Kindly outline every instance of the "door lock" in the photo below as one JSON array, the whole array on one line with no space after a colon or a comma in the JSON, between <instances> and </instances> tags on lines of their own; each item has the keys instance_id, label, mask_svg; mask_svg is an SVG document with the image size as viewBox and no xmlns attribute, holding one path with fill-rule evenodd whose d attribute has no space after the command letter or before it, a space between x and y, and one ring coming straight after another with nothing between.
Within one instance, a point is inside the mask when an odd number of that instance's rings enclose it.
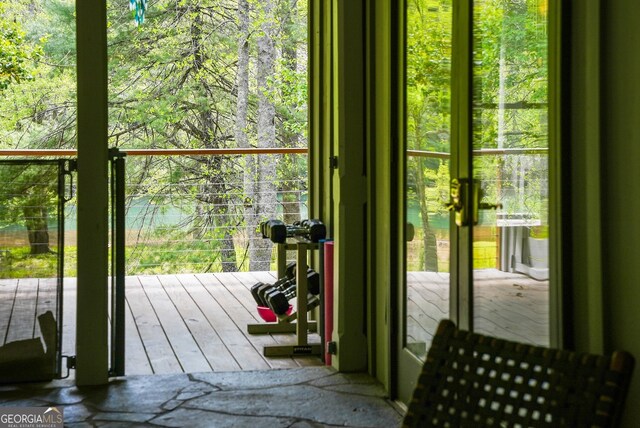
<instances>
[{"instance_id":1,"label":"door lock","mask_svg":"<svg viewBox=\"0 0 640 428\"><path fill-rule=\"evenodd\" d=\"M450 184L450 201L444 205L448 210L455 212L455 222L457 226L468 226L470 223L468 200L470 195L472 198L471 203L471 207L473 214L473 224L476 225L479 221L479 209L502 209L502 203L493 203L479 202L483 197L483 191L481 188L479 180L471 180L467 178L453 178ZM471 186L473 190L471 195L469 189ZM472 182L472 186L469 184Z\"/></svg>"}]
</instances>

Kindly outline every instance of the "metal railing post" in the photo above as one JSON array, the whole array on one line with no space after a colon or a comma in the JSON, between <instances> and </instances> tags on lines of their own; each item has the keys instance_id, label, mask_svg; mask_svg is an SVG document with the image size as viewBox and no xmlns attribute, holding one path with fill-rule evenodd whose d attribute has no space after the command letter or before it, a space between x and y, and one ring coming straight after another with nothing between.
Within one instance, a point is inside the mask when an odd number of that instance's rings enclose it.
<instances>
[{"instance_id":1,"label":"metal railing post","mask_svg":"<svg viewBox=\"0 0 640 428\"><path fill-rule=\"evenodd\" d=\"M64 262L65 256L65 204L73 198L73 174L77 169L77 161L74 159L60 159L58 162L58 217L57 221L58 231L58 280L57 306L57 311L56 318L58 322L57 337L57 345L56 374L59 378L62 374L63 325L64 301L63 297L65 268ZM70 188L67 194L67 184Z\"/></svg>"},{"instance_id":2,"label":"metal railing post","mask_svg":"<svg viewBox=\"0 0 640 428\"><path fill-rule=\"evenodd\" d=\"M110 374L114 376L123 376L125 372L125 268L125 159L126 155L114 147L110 150L111 172L111 235L112 295L111 299L112 319L111 367Z\"/></svg>"}]
</instances>

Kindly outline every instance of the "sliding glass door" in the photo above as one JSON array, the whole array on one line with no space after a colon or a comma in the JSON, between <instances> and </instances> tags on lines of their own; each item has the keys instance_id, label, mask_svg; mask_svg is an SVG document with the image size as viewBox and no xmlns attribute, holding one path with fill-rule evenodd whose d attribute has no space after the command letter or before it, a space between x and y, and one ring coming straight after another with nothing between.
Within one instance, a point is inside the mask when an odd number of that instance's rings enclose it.
<instances>
[{"instance_id":1,"label":"sliding glass door","mask_svg":"<svg viewBox=\"0 0 640 428\"><path fill-rule=\"evenodd\" d=\"M408 399L440 318L453 319L460 327L517 341L550 345L549 216L549 148L548 9L546 0L406 0L404 17L405 45L403 86L404 100L403 152L404 162L400 179L404 181L403 219L406 225L402 246L403 286L400 290L401 315L398 342L398 392L402 400Z\"/></svg>"}]
</instances>

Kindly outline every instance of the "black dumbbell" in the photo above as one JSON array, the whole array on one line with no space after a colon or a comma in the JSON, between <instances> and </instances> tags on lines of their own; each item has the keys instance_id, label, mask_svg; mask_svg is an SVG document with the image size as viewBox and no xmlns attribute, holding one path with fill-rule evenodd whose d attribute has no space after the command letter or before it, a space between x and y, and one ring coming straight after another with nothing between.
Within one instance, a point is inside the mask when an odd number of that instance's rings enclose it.
<instances>
[{"instance_id":1,"label":"black dumbbell","mask_svg":"<svg viewBox=\"0 0 640 428\"><path fill-rule=\"evenodd\" d=\"M294 283L291 286L283 291L277 290L273 290L267 293L265 297L268 307L277 315L285 315L289 307L289 300L296 296L296 287Z\"/></svg>"},{"instance_id":2,"label":"black dumbbell","mask_svg":"<svg viewBox=\"0 0 640 428\"><path fill-rule=\"evenodd\" d=\"M260 224L260 231L262 235L263 239L269 239L275 243L285 243L287 236L287 232L286 225L280 220L275 219L271 219Z\"/></svg>"},{"instance_id":3,"label":"black dumbbell","mask_svg":"<svg viewBox=\"0 0 640 428\"><path fill-rule=\"evenodd\" d=\"M267 306L267 302L263 298L265 292L274 287L272 284L267 284L260 282L258 282L251 287L251 292L254 299L258 306Z\"/></svg>"},{"instance_id":4,"label":"black dumbbell","mask_svg":"<svg viewBox=\"0 0 640 428\"><path fill-rule=\"evenodd\" d=\"M273 285L278 289L282 289L287 288L290 284L287 282L295 282L297 279L297 267L296 262L290 262L286 267L285 273L283 277L278 279ZM311 288L319 290L319 275L311 268L307 268L307 277L308 281L311 285ZM314 292L315 295L319 293Z\"/></svg>"},{"instance_id":5,"label":"black dumbbell","mask_svg":"<svg viewBox=\"0 0 640 428\"><path fill-rule=\"evenodd\" d=\"M294 261L287 264L285 270L285 274L284 278L290 279L294 279L296 274L296 262Z\"/></svg>"},{"instance_id":6,"label":"black dumbbell","mask_svg":"<svg viewBox=\"0 0 640 428\"><path fill-rule=\"evenodd\" d=\"M290 280L286 289L276 289L274 288L266 291L263 298L267 305L275 314L280 315L285 314L289 306L288 301L296 296L297 290L297 286L294 280ZM307 274L307 285L309 296L318 295L320 290L319 274L312 269L308 269Z\"/></svg>"},{"instance_id":7,"label":"black dumbbell","mask_svg":"<svg viewBox=\"0 0 640 428\"><path fill-rule=\"evenodd\" d=\"M308 292L314 295L318 295L320 292L320 277L318 273L312 269L308 267L307 274L307 288Z\"/></svg>"},{"instance_id":8,"label":"black dumbbell","mask_svg":"<svg viewBox=\"0 0 640 428\"><path fill-rule=\"evenodd\" d=\"M286 277L278 280L273 284L259 282L253 285L250 290L254 299L258 306L267 306L267 302L265 298L265 294L272 289L283 290L290 286L290 282L295 281L294 277L295 275L295 264L290 267L288 274L292 276L291 278Z\"/></svg>"},{"instance_id":9,"label":"black dumbbell","mask_svg":"<svg viewBox=\"0 0 640 428\"><path fill-rule=\"evenodd\" d=\"M317 242L322 239L326 238L326 227L323 222L317 219L308 219L301 222L302 226L306 228L307 230L308 239L312 242Z\"/></svg>"},{"instance_id":10,"label":"black dumbbell","mask_svg":"<svg viewBox=\"0 0 640 428\"><path fill-rule=\"evenodd\" d=\"M296 293L295 289L291 289L286 292L276 292L268 294L268 307L278 316L285 315L289 308L289 300L294 297L295 297ZM310 310L319 305L319 297L309 293L307 295L307 310Z\"/></svg>"},{"instance_id":11,"label":"black dumbbell","mask_svg":"<svg viewBox=\"0 0 640 428\"><path fill-rule=\"evenodd\" d=\"M326 237L326 227L320 220L312 219L311 220L307 219L302 221L296 222L291 225L287 225L286 228L288 237L299 236L305 237L312 242L317 242Z\"/></svg>"}]
</instances>

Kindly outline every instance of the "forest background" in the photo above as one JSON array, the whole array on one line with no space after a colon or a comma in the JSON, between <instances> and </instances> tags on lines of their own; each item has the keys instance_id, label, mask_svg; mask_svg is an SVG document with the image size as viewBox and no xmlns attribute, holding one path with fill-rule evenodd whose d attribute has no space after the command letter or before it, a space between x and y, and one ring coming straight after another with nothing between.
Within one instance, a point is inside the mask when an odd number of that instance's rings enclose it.
<instances>
[{"instance_id":1,"label":"forest background","mask_svg":"<svg viewBox=\"0 0 640 428\"><path fill-rule=\"evenodd\" d=\"M305 0L159 0L148 2L144 22L137 23L127 1L108 1L109 87L109 147L127 149L307 148L307 4ZM127 156L127 274L256 270L273 269L273 247L257 231L260 221L277 216L289 223L307 217L307 155ZM0 5L0 149L76 149L76 94L75 1L71 0L8 0ZM547 147L547 67L546 24L546 0L478 0L475 30L474 150ZM452 0L407 0L406 136L408 150L450 154ZM40 263L45 271L56 256L54 216L67 216L67 275L75 275L73 238L74 200L70 199L64 212L56 212L56 168L21 166L0 168L0 243L4 249L0 255L2 275L31 276ZM409 244L409 270L448 271L446 257L449 223L445 203L449 198L449 160L444 156L407 157L407 221L415 226L415 240ZM488 199L504 201L505 211L546 218L546 156L507 156L482 157L477 166ZM502 171L518 170L515 176L506 176ZM495 259L495 240L490 245Z\"/></svg>"},{"instance_id":2,"label":"forest background","mask_svg":"<svg viewBox=\"0 0 640 428\"><path fill-rule=\"evenodd\" d=\"M211 0L179 1L159 0L148 3L144 21L138 25L126 2L108 1L109 87L109 147L132 149L193 149L307 147L307 1L291 0ZM127 157L127 256L129 272L270 270L273 247L256 233L260 221L277 216L291 223L306 214L307 155L250 155ZM13 0L2 3L0 92L3 100L0 110L0 149L76 149L76 95L75 2L70 0L33 1ZM0 225L9 236L17 225L27 227L29 244L11 253L13 275L29 274L38 259L55 256L55 168L19 166L2 168L0 180L8 185L0 206ZM69 254L73 254L74 200L66 208Z\"/></svg>"}]
</instances>

